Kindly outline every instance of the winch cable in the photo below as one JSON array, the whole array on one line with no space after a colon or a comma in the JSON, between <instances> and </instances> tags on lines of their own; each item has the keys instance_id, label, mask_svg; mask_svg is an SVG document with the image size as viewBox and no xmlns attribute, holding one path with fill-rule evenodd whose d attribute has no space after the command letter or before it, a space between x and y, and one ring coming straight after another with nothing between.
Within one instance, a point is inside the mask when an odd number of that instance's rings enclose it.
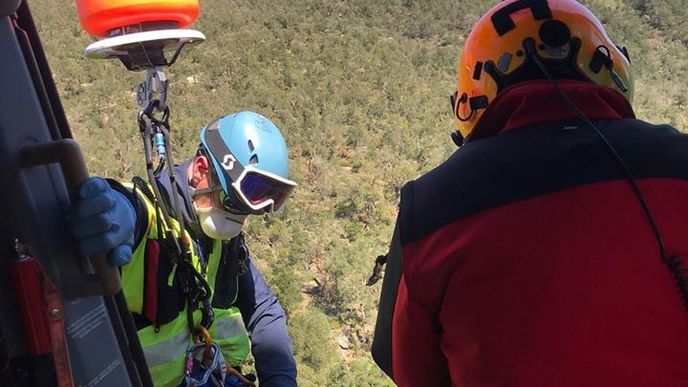
<instances>
[{"instance_id":1,"label":"winch cable","mask_svg":"<svg viewBox=\"0 0 688 387\"><path fill-rule=\"evenodd\" d=\"M176 255L171 257L173 266L178 271L181 267L180 277L182 290L186 297L187 322L190 332L195 332L196 326L193 317L193 312L201 302L202 320L200 324L209 329L214 320L214 314L210 301L211 289L206 279L197 271L192 262L191 247L184 237L186 228L186 222L182 210L176 187L177 187L169 135L169 119L170 111L168 106L164 107L161 119L155 118L154 113L162 104L160 100L154 98L139 115L139 125L144 147L144 154L148 179L156 198L155 206L163 217L174 244ZM168 208L168 204L163 198L158 182L161 173L166 165L171 188L170 201L173 208ZM154 169L153 156L153 148L154 144L159 158L158 166ZM176 220L177 228L172 222Z\"/></svg>"}]
</instances>

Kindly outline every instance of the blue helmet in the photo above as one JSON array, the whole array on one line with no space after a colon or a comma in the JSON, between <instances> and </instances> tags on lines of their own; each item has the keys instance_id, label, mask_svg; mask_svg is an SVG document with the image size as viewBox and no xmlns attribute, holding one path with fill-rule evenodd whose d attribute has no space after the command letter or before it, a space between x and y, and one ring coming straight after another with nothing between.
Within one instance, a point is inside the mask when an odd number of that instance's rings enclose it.
<instances>
[{"instance_id":1,"label":"blue helmet","mask_svg":"<svg viewBox=\"0 0 688 387\"><path fill-rule=\"evenodd\" d=\"M284 139L279 129L266 117L251 111L242 111L221 118L202 129L200 136L202 146L208 153L225 194L235 207L240 206L246 213L261 213L280 209L296 184L288 179L288 153Z\"/></svg>"}]
</instances>

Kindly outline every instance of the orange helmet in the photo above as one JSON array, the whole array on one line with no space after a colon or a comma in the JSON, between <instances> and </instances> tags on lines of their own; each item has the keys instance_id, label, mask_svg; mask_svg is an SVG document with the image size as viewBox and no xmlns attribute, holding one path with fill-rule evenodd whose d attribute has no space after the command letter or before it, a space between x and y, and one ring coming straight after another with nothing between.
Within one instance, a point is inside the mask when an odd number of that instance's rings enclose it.
<instances>
[{"instance_id":1,"label":"orange helmet","mask_svg":"<svg viewBox=\"0 0 688 387\"><path fill-rule=\"evenodd\" d=\"M469 135L485 110L498 94L510 85L528 80L547 78L538 65L543 64L553 78L585 80L614 89L632 102L633 84L628 54L625 48L615 45L606 33L600 21L585 7L574 0L507 0L493 7L477 22L467 39L458 66L458 88L451 98L455 123L462 138Z\"/></svg>"}]
</instances>

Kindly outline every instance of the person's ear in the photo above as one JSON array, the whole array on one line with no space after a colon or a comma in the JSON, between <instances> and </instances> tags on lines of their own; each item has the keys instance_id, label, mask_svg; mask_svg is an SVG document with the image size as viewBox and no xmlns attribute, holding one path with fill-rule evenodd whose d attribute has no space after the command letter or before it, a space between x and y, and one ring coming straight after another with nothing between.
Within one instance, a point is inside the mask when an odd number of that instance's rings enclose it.
<instances>
[{"instance_id":1,"label":"person's ear","mask_svg":"<svg viewBox=\"0 0 688 387\"><path fill-rule=\"evenodd\" d=\"M209 166L209 161L207 157L203 155L198 155L192 160L193 166L193 173L191 181L191 185L195 188L198 188L199 183L204 182L204 186L208 186L208 180Z\"/></svg>"}]
</instances>

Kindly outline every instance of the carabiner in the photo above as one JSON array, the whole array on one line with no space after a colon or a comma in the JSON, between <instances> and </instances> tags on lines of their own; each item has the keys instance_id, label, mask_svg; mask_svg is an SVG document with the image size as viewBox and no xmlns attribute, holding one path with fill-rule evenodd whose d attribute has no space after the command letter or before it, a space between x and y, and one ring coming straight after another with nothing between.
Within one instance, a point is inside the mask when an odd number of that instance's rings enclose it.
<instances>
[{"instance_id":1,"label":"carabiner","mask_svg":"<svg viewBox=\"0 0 688 387\"><path fill-rule=\"evenodd\" d=\"M195 344L199 344L202 338L205 345L204 350L203 360L204 364L208 364L211 362L213 354L212 347L212 341L211 336L208 330L202 325L198 325L195 329L193 336L193 340Z\"/></svg>"}]
</instances>

